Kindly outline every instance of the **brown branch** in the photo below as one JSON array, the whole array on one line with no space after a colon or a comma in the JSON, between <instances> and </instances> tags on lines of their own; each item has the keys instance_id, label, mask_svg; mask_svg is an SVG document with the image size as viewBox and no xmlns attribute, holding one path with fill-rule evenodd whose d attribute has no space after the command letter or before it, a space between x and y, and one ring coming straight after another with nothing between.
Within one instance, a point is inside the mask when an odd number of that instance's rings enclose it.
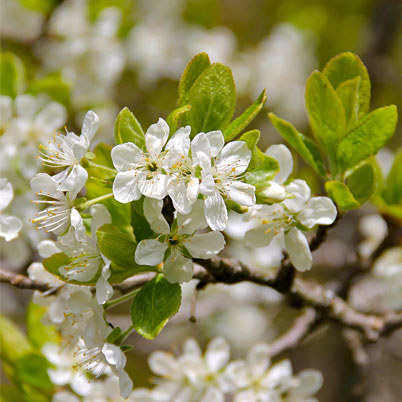
<instances>
[{"instance_id":1,"label":"brown branch","mask_svg":"<svg viewBox=\"0 0 402 402\"><path fill-rule=\"evenodd\" d=\"M314 309L309 307L305 309L303 313L295 319L291 327L271 344L271 356L276 356L286 351L299 345L305 338L317 325L319 321L318 315Z\"/></svg>"},{"instance_id":2,"label":"brown branch","mask_svg":"<svg viewBox=\"0 0 402 402\"><path fill-rule=\"evenodd\" d=\"M52 287L45 283L40 282L32 280L28 277L24 275L18 274L14 272L5 270L0 268L0 282L9 284L14 286L18 288L25 289L38 290L44 292L50 290Z\"/></svg>"}]
</instances>

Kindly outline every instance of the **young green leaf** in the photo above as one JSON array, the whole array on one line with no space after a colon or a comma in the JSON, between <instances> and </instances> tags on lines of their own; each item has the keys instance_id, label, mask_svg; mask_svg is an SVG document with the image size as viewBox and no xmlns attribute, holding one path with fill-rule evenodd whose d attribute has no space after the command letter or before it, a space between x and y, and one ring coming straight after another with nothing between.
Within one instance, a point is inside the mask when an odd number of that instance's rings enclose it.
<instances>
[{"instance_id":1,"label":"young green leaf","mask_svg":"<svg viewBox=\"0 0 402 402\"><path fill-rule=\"evenodd\" d=\"M362 204L368 201L374 193L376 188L375 173L373 166L369 163L363 163L360 167L353 171L351 175L348 176L347 181L347 185L352 193L355 199L361 204Z\"/></svg>"},{"instance_id":2,"label":"young green leaf","mask_svg":"<svg viewBox=\"0 0 402 402\"><path fill-rule=\"evenodd\" d=\"M330 159L332 172L335 175L337 170L335 155L335 145L345 133L346 129L346 121L345 112L342 103L331 84L322 73L315 71L310 76L307 82L306 89L306 106L312 130L320 146L324 148Z\"/></svg>"},{"instance_id":3,"label":"young green leaf","mask_svg":"<svg viewBox=\"0 0 402 402\"><path fill-rule=\"evenodd\" d=\"M353 195L349 189L347 185L339 181L333 180L335 181L329 181L325 183L325 188L328 195L337 205L341 211L347 211L353 209L359 208L360 206L359 202L355 199Z\"/></svg>"},{"instance_id":4,"label":"young green leaf","mask_svg":"<svg viewBox=\"0 0 402 402\"><path fill-rule=\"evenodd\" d=\"M137 242L139 242L142 240L150 238L154 235L154 233L151 228L149 223L144 215L143 208L144 196L140 200L131 202L130 204L131 212L131 223L134 234Z\"/></svg>"},{"instance_id":5,"label":"young green leaf","mask_svg":"<svg viewBox=\"0 0 402 402\"><path fill-rule=\"evenodd\" d=\"M172 111L168 116L166 120L166 121L169 126L170 132L169 136L171 137L176 131L181 117L191 110L191 106L189 105L184 105Z\"/></svg>"},{"instance_id":6,"label":"young green leaf","mask_svg":"<svg viewBox=\"0 0 402 402\"><path fill-rule=\"evenodd\" d=\"M386 185L383 191L383 197L385 201L389 204L397 204L402 205L402 150L399 150L395 157L392 167L389 173L386 181Z\"/></svg>"},{"instance_id":7,"label":"young green leaf","mask_svg":"<svg viewBox=\"0 0 402 402\"><path fill-rule=\"evenodd\" d=\"M37 353L33 352L32 353L28 353L21 356L15 361L15 368L17 377L19 383L23 384L27 384L36 388L38 388L44 391L48 391L52 390L54 386L49 377L47 370L52 367L45 357Z\"/></svg>"},{"instance_id":8,"label":"young green leaf","mask_svg":"<svg viewBox=\"0 0 402 402\"><path fill-rule=\"evenodd\" d=\"M126 107L121 110L116 119L115 126L115 140L116 144L120 144L128 142L131 142L138 146L140 149L145 150L145 136L140 124L131 111Z\"/></svg>"},{"instance_id":9,"label":"young green leaf","mask_svg":"<svg viewBox=\"0 0 402 402\"><path fill-rule=\"evenodd\" d=\"M181 303L181 289L179 284L175 284L169 283L160 273L141 288L141 289L134 298L131 309L131 316L134 328L140 335L147 339L151 339L155 338L170 318L177 313Z\"/></svg>"},{"instance_id":10,"label":"young green leaf","mask_svg":"<svg viewBox=\"0 0 402 402\"><path fill-rule=\"evenodd\" d=\"M36 95L40 93L45 93L49 95L52 99L65 105L69 104L70 96L70 88L68 84L64 82L60 73L52 73L50 74L38 79L36 79L30 82L26 92L31 94Z\"/></svg>"},{"instance_id":11,"label":"young green leaf","mask_svg":"<svg viewBox=\"0 0 402 402\"><path fill-rule=\"evenodd\" d=\"M347 125L348 128L357 121L358 117L358 111L359 106L358 99L358 91L360 84L361 80L360 76L350 80L345 81L338 86L336 92L344 107Z\"/></svg>"},{"instance_id":12,"label":"young green leaf","mask_svg":"<svg viewBox=\"0 0 402 402\"><path fill-rule=\"evenodd\" d=\"M191 88L198 77L211 65L209 57L206 53L200 53L195 55L191 61L187 65L182 75L179 83L178 92L179 97L178 100L178 106L182 106L188 103L188 95Z\"/></svg>"},{"instance_id":13,"label":"young green leaf","mask_svg":"<svg viewBox=\"0 0 402 402\"><path fill-rule=\"evenodd\" d=\"M301 157L317 171L321 176L325 177L326 175L324 164L320 151L316 143L299 132L296 129L291 123L279 118L272 113L269 113L269 117L275 128L288 143L299 153Z\"/></svg>"},{"instance_id":14,"label":"young green leaf","mask_svg":"<svg viewBox=\"0 0 402 402\"><path fill-rule=\"evenodd\" d=\"M233 115L236 101L236 92L233 77L230 69L226 66L220 63L216 63L207 68L197 79L192 86L188 94L187 104L191 105L191 109L187 114L185 120L192 127L192 137L201 132L206 132L214 130L224 130L227 126Z\"/></svg>"},{"instance_id":15,"label":"young green leaf","mask_svg":"<svg viewBox=\"0 0 402 402\"><path fill-rule=\"evenodd\" d=\"M12 53L7 52L5 53L1 53L0 62L0 94L3 95L9 96L13 98L19 94L23 92L25 85L25 70L24 66L22 62L17 56Z\"/></svg>"},{"instance_id":16,"label":"young green leaf","mask_svg":"<svg viewBox=\"0 0 402 402\"><path fill-rule=\"evenodd\" d=\"M254 103L250 106L238 117L232 121L223 133L225 138L225 141L228 142L235 138L242 130L248 126L251 122L259 113L264 106L266 102L267 98L265 90L263 91Z\"/></svg>"},{"instance_id":17,"label":"young green leaf","mask_svg":"<svg viewBox=\"0 0 402 402\"><path fill-rule=\"evenodd\" d=\"M354 166L360 162L375 154L384 146L394 133L397 121L397 110L396 106L392 105L377 109L364 116L352 126L346 135L340 140L336 149L336 158L342 172Z\"/></svg>"},{"instance_id":18,"label":"young green leaf","mask_svg":"<svg viewBox=\"0 0 402 402\"><path fill-rule=\"evenodd\" d=\"M336 56L329 61L323 70L323 73L329 81L334 89L336 89L344 82L360 76L360 83L358 91L358 102L359 118L368 112L370 108L370 103L371 85L369 76L366 67L358 56L350 52L345 52Z\"/></svg>"}]
</instances>

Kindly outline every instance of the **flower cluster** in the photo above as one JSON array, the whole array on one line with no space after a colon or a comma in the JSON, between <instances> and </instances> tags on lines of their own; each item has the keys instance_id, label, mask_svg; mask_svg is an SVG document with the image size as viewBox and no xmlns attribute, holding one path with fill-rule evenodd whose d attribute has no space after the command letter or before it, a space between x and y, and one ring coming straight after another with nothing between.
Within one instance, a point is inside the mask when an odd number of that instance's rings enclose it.
<instances>
[{"instance_id":1,"label":"flower cluster","mask_svg":"<svg viewBox=\"0 0 402 402\"><path fill-rule=\"evenodd\" d=\"M231 395L234 402L260 402L264 401L309 402L318 401L313 397L321 387L323 382L321 372L314 370L304 370L296 376L293 375L291 363L288 359L271 365L270 356L270 347L265 344L258 344L251 348L246 360L238 360L229 362L230 356L230 347L223 338L215 338L208 345L204 354L194 339L190 338L183 344L183 352L180 356L176 357L169 353L158 351L152 353L149 358L149 365L153 373L157 375L157 385L151 389L135 389L130 400L137 402L166 402L176 400L181 400L190 402L207 401L221 402L225 400L225 395Z\"/></svg>"}]
</instances>

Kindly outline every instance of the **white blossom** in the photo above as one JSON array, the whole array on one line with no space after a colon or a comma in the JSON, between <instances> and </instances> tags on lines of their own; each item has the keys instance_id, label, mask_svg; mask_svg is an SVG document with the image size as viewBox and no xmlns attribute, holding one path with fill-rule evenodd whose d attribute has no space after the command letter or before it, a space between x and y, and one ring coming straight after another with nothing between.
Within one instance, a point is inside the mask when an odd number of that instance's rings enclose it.
<instances>
[{"instance_id":1,"label":"white blossom","mask_svg":"<svg viewBox=\"0 0 402 402\"><path fill-rule=\"evenodd\" d=\"M10 205L14 195L13 190L11 183L5 178L0 178L0 237L2 237L8 242L18 237L19 233L22 228L22 222L18 217L1 213Z\"/></svg>"},{"instance_id":2,"label":"white blossom","mask_svg":"<svg viewBox=\"0 0 402 402\"><path fill-rule=\"evenodd\" d=\"M223 235L219 232L214 231L206 233L196 233L197 230L204 229L207 225L204 216L202 200L198 200L194 205L192 211L186 215L177 214L177 218L171 227L161 213L163 204L163 201L146 198L144 201L144 214L154 232L160 234L157 239L150 239L142 240L137 246L135 254L137 264L154 266L164 262L163 267L165 278L171 282L184 282L189 281L192 277L194 266L190 256L195 258L208 259L218 254L223 248L225 243ZM165 260L165 253L168 257Z\"/></svg>"},{"instance_id":3,"label":"white blossom","mask_svg":"<svg viewBox=\"0 0 402 402\"><path fill-rule=\"evenodd\" d=\"M358 250L360 255L364 257L370 257L371 255L378 247L388 234L388 229L386 221L379 215L375 214L367 215L360 219L359 224L359 229L362 235L364 236L364 240L358 245Z\"/></svg>"},{"instance_id":4,"label":"white blossom","mask_svg":"<svg viewBox=\"0 0 402 402\"><path fill-rule=\"evenodd\" d=\"M192 155L194 163L198 163L202 169L202 180L200 186L200 193L205 196L205 216L208 224L212 230L224 230L227 224L228 218L227 210L223 196L241 205L250 206L255 204L255 187L242 181L242 175L246 170L251 159L251 152L244 141L233 141L225 145L223 134L219 131L213 131L208 133L200 133L192 140Z\"/></svg>"},{"instance_id":5,"label":"white blossom","mask_svg":"<svg viewBox=\"0 0 402 402\"><path fill-rule=\"evenodd\" d=\"M37 195L49 198L45 200L40 200L32 201L36 204L40 204L49 205L49 207L37 213L35 218L30 221L37 225L37 229L44 229L48 232L52 232L57 235L65 233L72 224L79 240L83 235L84 231L83 221L79 213L74 207L74 203L75 197L72 197L69 192L65 193L59 190L57 181L47 174L43 173L39 173L31 179L30 183L33 192Z\"/></svg>"},{"instance_id":6,"label":"white blossom","mask_svg":"<svg viewBox=\"0 0 402 402\"><path fill-rule=\"evenodd\" d=\"M48 141L47 145L40 145L40 154L39 158L45 166L53 168L64 168L66 169L51 177L59 183L57 190L62 191L70 191L71 197L75 198L78 193L84 186L88 177L88 173L80 164L81 159L83 158L89 149L91 141L95 134L99 125L99 117L92 111L88 111L85 116L82 127L81 136L77 136L74 132L69 132L65 135L60 134L54 135L53 139Z\"/></svg>"}]
</instances>

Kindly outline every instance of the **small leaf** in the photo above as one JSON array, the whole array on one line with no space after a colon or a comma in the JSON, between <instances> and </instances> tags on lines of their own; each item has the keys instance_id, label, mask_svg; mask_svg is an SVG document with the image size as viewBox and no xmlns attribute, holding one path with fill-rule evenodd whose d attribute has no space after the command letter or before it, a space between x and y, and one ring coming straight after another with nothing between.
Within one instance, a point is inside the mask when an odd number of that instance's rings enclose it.
<instances>
[{"instance_id":1,"label":"small leaf","mask_svg":"<svg viewBox=\"0 0 402 402\"><path fill-rule=\"evenodd\" d=\"M306 89L306 106L309 117L311 127L315 137L320 145L327 153L331 162L331 169L333 174L337 174L337 168L335 156L335 144L344 136L346 129L346 121L345 112L342 103L331 84L324 75L317 71L310 75L307 82Z\"/></svg>"},{"instance_id":2,"label":"small leaf","mask_svg":"<svg viewBox=\"0 0 402 402\"><path fill-rule=\"evenodd\" d=\"M154 237L154 233L151 228L149 223L144 215L143 208L144 196L140 200L131 202L130 204L131 210L131 223L134 233L136 240L138 243L142 240Z\"/></svg>"},{"instance_id":3,"label":"small leaf","mask_svg":"<svg viewBox=\"0 0 402 402\"><path fill-rule=\"evenodd\" d=\"M36 353L32 352L33 353L28 353L21 356L15 361L15 367L18 380L21 384L28 384L42 390L48 390L48 391L53 389L53 385L48 375L47 370L51 367L49 363L44 356L40 355Z\"/></svg>"},{"instance_id":4,"label":"small leaf","mask_svg":"<svg viewBox=\"0 0 402 402\"><path fill-rule=\"evenodd\" d=\"M384 107L374 110L355 123L344 137L340 141L336 150L336 155L337 161L343 171L356 165L360 162L377 153L387 142L391 138L395 131L397 120L397 109L395 105Z\"/></svg>"},{"instance_id":5,"label":"small leaf","mask_svg":"<svg viewBox=\"0 0 402 402\"><path fill-rule=\"evenodd\" d=\"M168 116L166 121L169 126L170 130L170 136L172 136L176 131L181 117L191 110L191 106L189 105L184 105L172 111Z\"/></svg>"},{"instance_id":6,"label":"small leaf","mask_svg":"<svg viewBox=\"0 0 402 402\"><path fill-rule=\"evenodd\" d=\"M375 192L376 183L375 178L375 172L373 166L369 163L365 163L350 174L347 179L347 184L355 199L361 204L367 202Z\"/></svg>"},{"instance_id":7,"label":"small leaf","mask_svg":"<svg viewBox=\"0 0 402 402\"><path fill-rule=\"evenodd\" d=\"M60 267L69 265L72 261L65 253L61 252L51 255L51 256L44 259L42 263L45 269L50 273L54 275L65 282L74 283L74 281L68 281L60 274L59 269ZM83 284L85 283L80 283Z\"/></svg>"},{"instance_id":8,"label":"small leaf","mask_svg":"<svg viewBox=\"0 0 402 402\"><path fill-rule=\"evenodd\" d=\"M299 132L296 129L291 123L279 118L272 113L268 114L275 128L281 135L299 154L302 158L316 170L321 176L325 177L326 175L324 164L320 151L316 143Z\"/></svg>"},{"instance_id":9,"label":"small leaf","mask_svg":"<svg viewBox=\"0 0 402 402\"><path fill-rule=\"evenodd\" d=\"M19 94L23 92L25 85L25 69L23 63L14 53L6 52L1 54L0 61L0 94L3 95L9 96L13 98Z\"/></svg>"},{"instance_id":10,"label":"small leaf","mask_svg":"<svg viewBox=\"0 0 402 402\"><path fill-rule=\"evenodd\" d=\"M179 84L178 91L179 97L178 102L178 106L182 106L188 103L188 95L191 88L197 79L204 71L207 68L211 65L209 57L206 53L200 53L195 55L191 61L187 65L181 77Z\"/></svg>"},{"instance_id":11,"label":"small leaf","mask_svg":"<svg viewBox=\"0 0 402 402\"><path fill-rule=\"evenodd\" d=\"M134 328L140 335L147 339L151 339L155 338L170 318L177 313L181 303L181 289L179 284L175 284L169 283L160 273L141 288L135 297L131 309L131 316Z\"/></svg>"},{"instance_id":12,"label":"small leaf","mask_svg":"<svg viewBox=\"0 0 402 402\"><path fill-rule=\"evenodd\" d=\"M360 77L360 83L358 91L359 117L360 118L370 110L370 103L371 85L369 75L365 66L358 56L350 52L345 52L336 56L329 61L323 70L323 73L329 81L334 89L338 89L339 86L346 81L359 77Z\"/></svg>"},{"instance_id":13,"label":"small leaf","mask_svg":"<svg viewBox=\"0 0 402 402\"><path fill-rule=\"evenodd\" d=\"M267 99L265 89L263 91L254 103L250 106L238 117L231 122L224 132L225 141L228 142L235 138L242 130L248 126L251 122L259 113L265 104Z\"/></svg>"},{"instance_id":14,"label":"small leaf","mask_svg":"<svg viewBox=\"0 0 402 402\"><path fill-rule=\"evenodd\" d=\"M259 141L261 134L259 130L255 129L247 132L243 134L242 135L242 136L237 140L246 142L247 146L253 152L256 147Z\"/></svg>"},{"instance_id":15,"label":"small leaf","mask_svg":"<svg viewBox=\"0 0 402 402\"><path fill-rule=\"evenodd\" d=\"M185 122L191 125L192 129L192 137L201 132L207 132L213 130L224 130L227 126L233 115L236 101L236 93L235 86L231 70L226 66L220 63L216 63L207 68L197 79L192 86L189 92L186 104L191 105L191 110L186 114Z\"/></svg>"},{"instance_id":16,"label":"small leaf","mask_svg":"<svg viewBox=\"0 0 402 402\"><path fill-rule=\"evenodd\" d=\"M45 344L49 342L58 343L59 335L55 327L51 325L44 325L41 321L43 316L46 311L46 308L35 304L32 301L28 306L26 323L27 327L27 335L29 340L33 346L40 350L43 346Z\"/></svg>"},{"instance_id":17,"label":"small leaf","mask_svg":"<svg viewBox=\"0 0 402 402\"><path fill-rule=\"evenodd\" d=\"M391 169L389 173L386 181L386 185L383 191L383 197L385 201L389 204L397 204L402 205L402 150L399 150L396 155Z\"/></svg>"},{"instance_id":18,"label":"small leaf","mask_svg":"<svg viewBox=\"0 0 402 402\"><path fill-rule=\"evenodd\" d=\"M121 328L119 327L115 327L109 334L106 339L106 342L114 344L118 339L121 335Z\"/></svg>"},{"instance_id":19,"label":"small leaf","mask_svg":"<svg viewBox=\"0 0 402 402\"><path fill-rule=\"evenodd\" d=\"M336 92L344 107L347 124L348 128L352 125L357 121L358 117L359 106L358 99L358 90L360 85L361 77L357 77L350 80L345 81L338 86Z\"/></svg>"},{"instance_id":20,"label":"small leaf","mask_svg":"<svg viewBox=\"0 0 402 402\"><path fill-rule=\"evenodd\" d=\"M131 142L138 146L140 149L145 150L145 136L140 124L135 117L131 111L126 107L121 110L116 119L115 126L115 140L116 144L120 144L128 142Z\"/></svg>"},{"instance_id":21,"label":"small leaf","mask_svg":"<svg viewBox=\"0 0 402 402\"><path fill-rule=\"evenodd\" d=\"M359 203L354 197L347 185L339 181L333 180L335 181L329 181L325 183L325 187L326 191L329 196L337 205L340 210L345 211L361 207Z\"/></svg>"}]
</instances>

